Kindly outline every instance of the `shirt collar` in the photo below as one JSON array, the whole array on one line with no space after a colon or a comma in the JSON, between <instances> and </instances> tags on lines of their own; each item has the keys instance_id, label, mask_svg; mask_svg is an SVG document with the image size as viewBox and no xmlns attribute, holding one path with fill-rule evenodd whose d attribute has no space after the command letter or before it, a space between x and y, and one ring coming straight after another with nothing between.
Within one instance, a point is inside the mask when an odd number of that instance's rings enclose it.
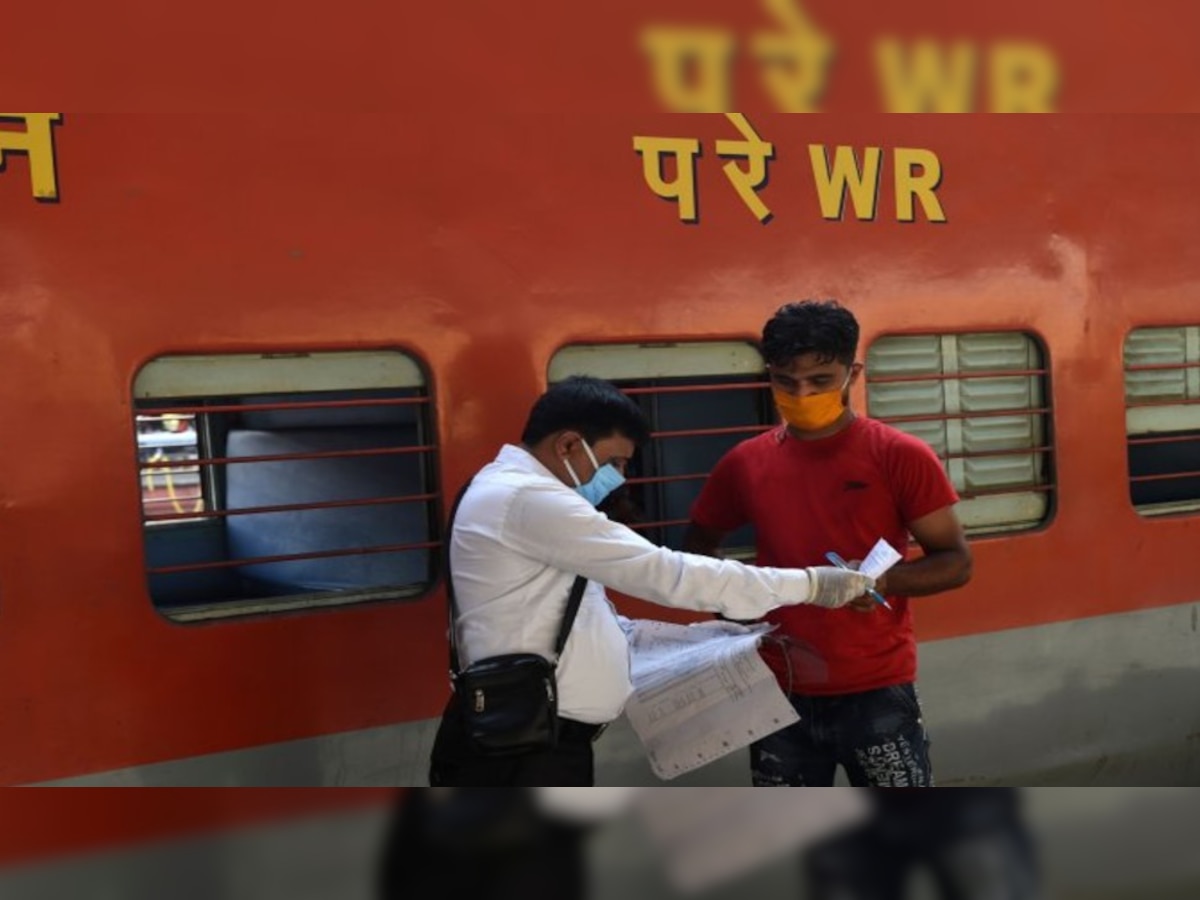
<instances>
[{"instance_id":1,"label":"shirt collar","mask_svg":"<svg viewBox=\"0 0 1200 900\"><path fill-rule=\"evenodd\" d=\"M558 478L526 449L516 445L504 444L497 457L496 462L504 466L553 480L557 484L566 487Z\"/></svg>"}]
</instances>

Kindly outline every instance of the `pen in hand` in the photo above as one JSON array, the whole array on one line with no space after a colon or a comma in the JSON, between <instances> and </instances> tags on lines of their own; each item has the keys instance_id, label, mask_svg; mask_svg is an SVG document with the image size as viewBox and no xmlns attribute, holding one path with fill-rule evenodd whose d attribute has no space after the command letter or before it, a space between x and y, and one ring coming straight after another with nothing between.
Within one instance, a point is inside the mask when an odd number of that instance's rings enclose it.
<instances>
[{"instance_id":1,"label":"pen in hand","mask_svg":"<svg viewBox=\"0 0 1200 900\"><path fill-rule=\"evenodd\" d=\"M831 551L826 554L827 560L837 567L848 570L851 568L847 562L835 552ZM884 607L890 611L892 608L885 598L877 591L869 588L868 593L876 603Z\"/></svg>"}]
</instances>

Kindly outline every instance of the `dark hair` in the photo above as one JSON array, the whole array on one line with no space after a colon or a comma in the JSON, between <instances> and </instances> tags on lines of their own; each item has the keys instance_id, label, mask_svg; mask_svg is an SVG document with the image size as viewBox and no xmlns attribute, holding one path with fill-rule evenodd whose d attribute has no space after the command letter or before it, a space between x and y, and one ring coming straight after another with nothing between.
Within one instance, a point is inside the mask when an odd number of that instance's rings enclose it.
<instances>
[{"instance_id":1,"label":"dark hair","mask_svg":"<svg viewBox=\"0 0 1200 900\"><path fill-rule=\"evenodd\" d=\"M609 382L588 376L573 376L552 386L537 400L532 408L521 439L524 444L532 447L551 435L564 430L577 430L590 444L618 433L638 444L646 443L650 435L649 422L637 404Z\"/></svg>"},{"instance_id":2,"label":"dark hair","mask_svg":"<svg viewBox=\"0 0 1200 900\"><path fill-rule=\"evenodd\" d=\"M807 300L788 304L780 308L764 327L762 341L762 354L770 365L784 366L797 357L814 353L822 364L835 361L848 365L853 364L857 351L859 336L859 326L853 314L835 301Z\"/></svg>"}]
</instances>

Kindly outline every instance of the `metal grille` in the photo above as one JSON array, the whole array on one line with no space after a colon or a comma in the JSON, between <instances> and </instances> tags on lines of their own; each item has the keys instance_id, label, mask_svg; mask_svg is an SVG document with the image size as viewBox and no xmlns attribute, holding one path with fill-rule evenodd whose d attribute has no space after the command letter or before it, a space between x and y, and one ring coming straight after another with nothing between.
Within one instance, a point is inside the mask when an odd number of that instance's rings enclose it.
<instances>
[{"instance_id":1,"label":"metal grille","mask_svg":"<svg viewBox=\"0 0 1200 900\"><path fill-rule=\"evenodd\" d=\"M1021 530L1036 527L1048 518L1054 489L1051 420L1046 383L1048 374L1042 351L1031 337L1017 332L950 335L891 336L878 339L869 350L867 369L868 411L873 416L927 442L939 456L962 500L957 512L969 534L980 534Z\"/></svg>"},{"instance_id":2,"label":"metal grille","mask_svg":"<svg viewBox=\"0 0 1200 900\"><path fill-rule=\"evenodd\" d=\"M737 443L771 428L775 418L761 357L753 346L741 340L681 343L578 345L561 349L550 363L550 382L556 382L576 373L610 380L640 405L651 423L652 441L636 453L627 472L631 498L641 517L631 525L655 543L680 549L692 504L717 461ZM754 531L747 526L729 537L727 555L742 557L753 555Z\"/></svg>"},{"instance_id":3,"label":"metal grille","mask_svg":"<svg viewBox=\"0 0 1200 900\"><path fill-rule=\"evenodd\" d=\"M1200 326L1137 329L1126 338L1124 353L1128 464L1131 502L1143 515L1193 513L1200 509Z\"/></svg>"},{"instance_id":4,"label":"metal grille","mask_svg":"<svg viewBox=\"0 0 1200 900\"><path fill-rule=\"evenodd\" d=\"M678 378L642 380L617 380L617 385L640 405L651 421L652 439L647 447L640 449L631 463L629 480L635 504L644 512L645 520L633 526L655 543L680 549L691 509L715 463L738 443L772 428L773 416L768 383L761 375L749 376ZM729 537L730 555L743 556L753 551L753 530L747 527Z\"/></svg>"},{"instance_id":5,"label":"metal grille","mask_svg":"<svg viewBox=\"0 0 1200 900\"><path fill-rule=\"evenodd\" d=\"M423 386L367 387L351 390L312 390L314 379L306 378L299 393L273 391L218 396L138 397L135 410L148 581L155 604L181 619L350 602L360 599L420 593L434 578L439 540L434 443L430 439L430 400ZM266 372L255 358L255 374ZM281 387L267 378L264 387Z\"/></svg>"}]
</instances>

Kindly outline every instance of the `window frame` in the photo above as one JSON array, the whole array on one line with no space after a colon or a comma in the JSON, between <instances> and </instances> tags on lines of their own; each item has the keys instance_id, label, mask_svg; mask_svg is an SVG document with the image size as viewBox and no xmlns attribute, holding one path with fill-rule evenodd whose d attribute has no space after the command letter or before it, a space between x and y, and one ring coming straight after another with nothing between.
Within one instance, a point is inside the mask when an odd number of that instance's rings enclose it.
<instances>
[{"instance_id":1,"label":"window frame","mask_svg":"<svg viewBox=\"0 0 1200 900\"><path fill-rule=\"evenodd\" d=\"M1043 335L1033 330L1013 328L981 328L976 330L930 331L885 331L874 335L861 356L865 363L863 387L867 415L927 442L937 455L961 499L955 508L968 540L975 541L1035 534L1047 530L1056 520L1058 503L1057 454L1053 392L1053 369L1049 346ZM871 355L884 340L936 338L941 372L874 376ZM960 342L965 338L983 338L1016 335L1027 340L1034 364L1010 369L987 367L975 371L962 369ZM877 415L877 405L872 404L872 386L913 383L932 382L941 385L941 414ZM963 407L962 384L968 381L1002 380L1010 378L1038 379L1030 387L1030 407L980 410L974 415ZM968 420L1018 418L1031 417L1031 446L973 453L966 448L965 425ZM971 491L968 487L967 461L1004 456L1031 456L1036 480L1025 485ZM1044 508L1036 520L1017 516L1003 522L1004 503L1015 509L1025 495L1045 497ZM946 423L946 453L942 453L925 438L901 426L942 421ZM954 371L946 373L947 360L953 360ZM982 499L984 504L967 505ZM997 511L987 512L988 505Z\"/></svg>"},{"instance_id":2,"label":"window frame","mask_svg":"<svg viewBox=\"0 0 1200 900\"><path fill-rule=\"evenodd\" d=\"M1200 515L1200 485L1195 497L1169 501L1136 502L1135 493L1137 484L1156 481L1167 482L1180 479L1200 479L1200 463L1186 470L1134 475L1134 448L1162 446L1179 443L1200 443L1200 322L1171 324L1149 323L1134 325L1124 335L1121 350L1125 421L1127 496L1133 510L1143 519L1187 518ZM1148 332L1182 331L1182 359L1181 363L1161 362L1131 363L1131 344L1138 336L1149 337ZM1147 391L1141 395L1152 399L1135 402L1132 398L1133 377L1144 374L1153 377L1154 373L1179 374L1182 380L1182 396L1175 398ZM1153 355L1155 349L1149 347L1139 352L1147 356ZM1182 415L1183 421L1171 420L1173 415Z\"/></svg>"},{"instance_id":3,"label":"window frame","mask_svg":"<svg viewBox=\"0 0 1200 900\"><path fill-rule=\"evenodd\" d=\"M205 503L204 513L189 518L149 519L143 501L139 498L144 583L148 602L158 615L175 624L213 623L382 602L417 602L437 591L442 577L442 499L435 385L425 360L411 348L390 346L370 348L167 353L157 355L140 364L131 382L131 416L136 436L138 418L150 402L167 412L184 404L197 407L197 444ZM414 548L390 553L427 551L426 577L410 584L311 590L258 597L230 596L176 604L162 603L152 588L151 576L156 574L149 547L151 532L209 528L229 515L225 479L228 462L214 464L215 452L213 415L223 406L250 398L276 396L305 398L313 394L347 395L355 392L410 391L414 400L399 405L415 405L415 443L377 448L384 452L364 456L415 454L421 491L414 497L424 506L425 540L408 541ZM225 366L260 366L276 380L252 384L253 377L212 371ZM232 571L255 565L256 556L236 563L227 551L219 561ZM381 360L390 361L395 368L390 380L386 363L366 372L355 368ZM332 386L324 379L337 372L347 372L346 380ZM284 413L296 409L285 401L265 405ZM334 424L301 426L311 430L355 428ZM143 466L135 450L135 470L140 492ZM331 553L328 558L358 557L367 553ZM214 414L201 411L202 406L214 406ZM316 558L299 553L294 561ZM389 405L385 397L377 405ZM362 406L373 406L369 399Z\"/></svg>"},{"instance_id":4,"label":"window frame","mask_svg":"<svg viewBox=\"0 0 1200 900\"><path fill-rule=\"evenodd\" d=\"M646 453L653 455L652 474L632 476L628 482L634 488L657 484L659 493L655 503L661 518L645 523L635 523L629 526L654 542L655 535L662 540L661 546L672 546L666 540L669 529L682 527L687 519L662 518L669 503L662 491L667 481L706 480L711 470L691 476L663 475L663 441L741 433L744 439L779 426L769 401L770 395L765 365L755 339L740 335L675 340L579 341L557 346L547 365L547 382L550 386L572 375L587 375L613 382L644 409L653 429L648 448L639 448L632 463L637 470L646 465ZM706 434L690 435L691 429L658 430L657 402L662 395L687 393L689 387L698 390L760 390L763 398L758 401L758 422L732 430L695 429ZM745 378L747 387L735 381L717 388L707 388L708 383L650 386L647 382L701 379L728 379ZM724 549L724 556L751 562L757 553L754 543ZM650 398L653 411L637 398Z\"/></svg>"}]
</instances>

